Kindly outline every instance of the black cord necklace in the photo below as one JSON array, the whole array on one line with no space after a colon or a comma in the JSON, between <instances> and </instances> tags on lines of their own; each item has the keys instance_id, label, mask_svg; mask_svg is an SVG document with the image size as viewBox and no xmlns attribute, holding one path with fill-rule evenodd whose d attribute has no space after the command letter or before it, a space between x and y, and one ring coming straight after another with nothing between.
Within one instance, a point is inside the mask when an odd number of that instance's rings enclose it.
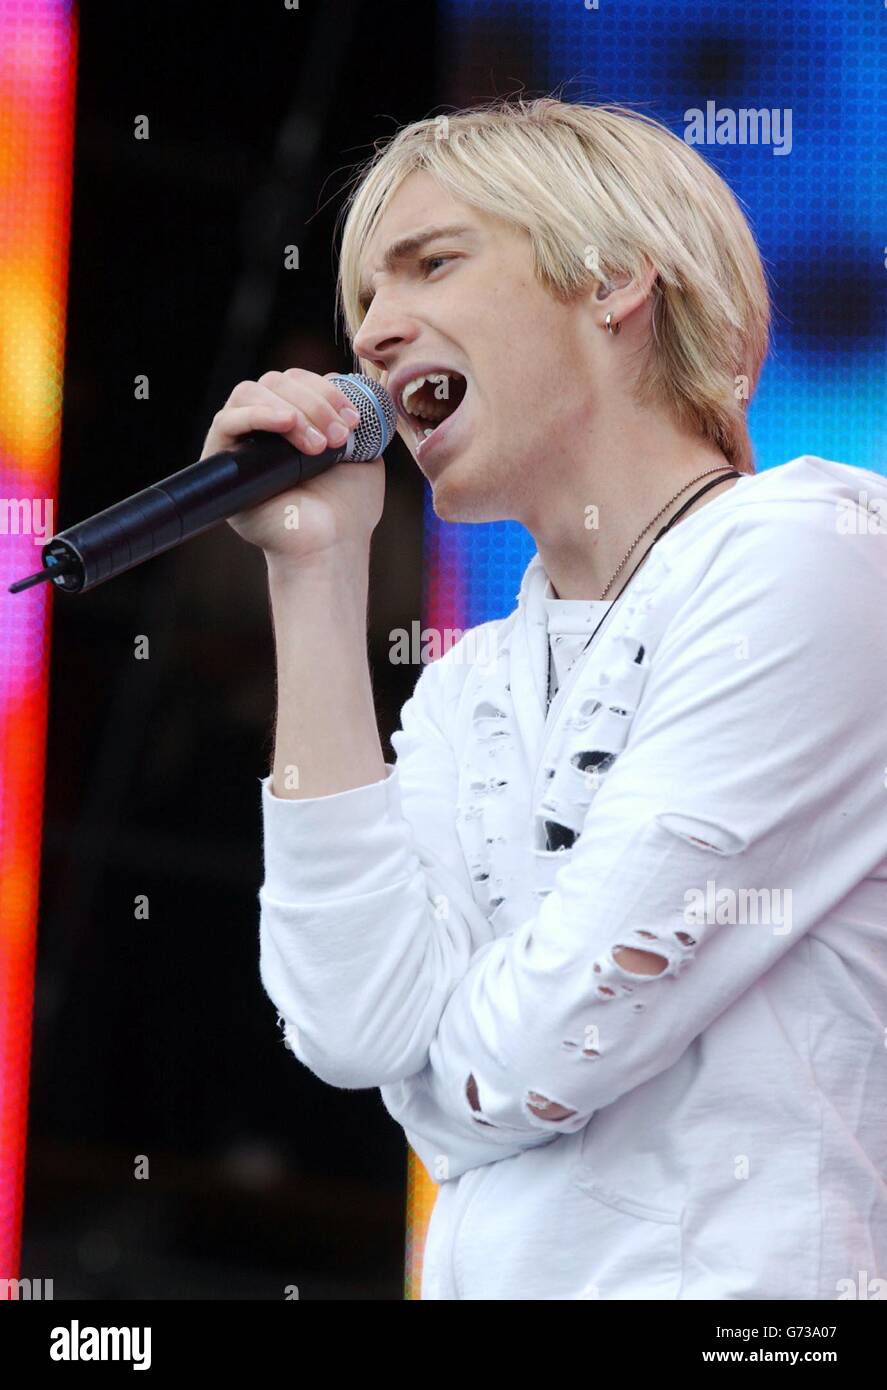
<instances>
[{"instance_id":1,"label":"black cord necklace","mask_svg":"<svg viewBox=\"0 0 887 1390\"><path fill-rule=\"evenodd\" d=\"M583 646L579 655L585 652L613 610L617 602L657 542L703 494L732 477L741 477L739 470L732 468L720 476L707 482L691 496L659 531L644 552L637 564L614 597L608 608ZM551 704L552 666L552 649L549 641L548 666L548 708Z\"/></svg>"}]
</instances>

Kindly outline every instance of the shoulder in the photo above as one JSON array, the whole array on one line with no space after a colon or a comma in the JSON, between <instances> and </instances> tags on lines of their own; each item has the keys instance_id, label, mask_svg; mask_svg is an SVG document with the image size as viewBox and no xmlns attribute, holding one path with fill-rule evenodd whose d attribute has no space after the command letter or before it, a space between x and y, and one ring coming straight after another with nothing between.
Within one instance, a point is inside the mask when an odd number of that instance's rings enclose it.
<instances>
[{"instance_id":1,"label":"shoulder","mask_svg":"<svg viewBox=\"0 0 887 1390\"><path fill-rule=\"evenodd\" d=\"M743 478L720 500L724 504L702 509L687 520L694 525L682 537L680 524L661 542L663 556L676 581L684 573L697 600L722 595L726 585L736 594L782 594L802 598L875 595L887 582L887 478L871 471L806 454L785 464Z\"/></svg>"},{"instance_id":2,"label":"shoulder","mask_svg":"<svg viewBox=\"0 0 887 1390\"><path fill-rule=\"evenodd\" d=\"M786 463L739 479L734 490L733 506L727 509L746 527L796 523L797 534L818 530L828 532L839 530L838 523L856 508L887 512L887 478L872 471L811 455L802 455ZM887 513L883 518L887 530Z\"/></svg>"},{"instance_id":3,"label":"shoulder","mask_svg":"<svg viewBox=\"0 0 887 1390\"><path fill-rule=\"evenodd\" d=\"M826 698L859 712L870 708L887 682L887 626L877 619L887 605L887 502L880 516L876 499L887 498L887 487L880 475L807 456L736 485L733 504L714 509L707 525L705 507L688 520L697 522L682 549L678 525L670 534L662 603L666 610L653 664L696 681L739 683L753 674L757 694L781 690L789 702ZM736 661L726 662L725 654L734 653Z\"/></svg>"}]
</instances>

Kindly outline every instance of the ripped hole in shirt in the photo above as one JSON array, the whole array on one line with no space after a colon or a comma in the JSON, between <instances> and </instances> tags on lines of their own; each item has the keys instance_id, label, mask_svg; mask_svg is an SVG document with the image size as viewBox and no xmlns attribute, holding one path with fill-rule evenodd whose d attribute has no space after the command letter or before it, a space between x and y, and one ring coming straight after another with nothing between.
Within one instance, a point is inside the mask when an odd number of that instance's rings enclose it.
<instances>
[{"instance_id":1,"label":"ripped hole in shirt","mask_svg":"<svg viewBox=\"0 0 887 1390\"><path fill-rule=\"evenodd\" d=\"M562 1047L571 1052L581 1052L581 1056L588 1058L595 1058L600 1056L600 1052L597 1049L590 1046L582 1047L578 1041L571 1039L565 1039L562 1043Z\"/></svg>"},{"instance_id":2,"label":"ripped hole in shirt","mask_svg":"<svg viewBox=\"0 0 887 1390\"><path fill-rule=\"evenodd\" d=\"M661 974L668 966L668 959L657 954L619 945L614 947L612 952L613 958L622 969L629 973L643 977L653 976Z\"/></svg>"},{"instance_id":3,"label":"ripped hole in shirt","mask_svg":"<svg viewBox=\"0 0 887 1390\"><path fill-rule=\"evenodd\" d=\"M477 1112L481 1109L478 1093L477 1083L472 1073L470 1074L466 1084L465 1093L472 1111ZM488 1127L495 1127L489 1122L480 1118L477 1113L472 1116L476 1123L484 1125Z\"/></svg>"},{"instance_id":4,"label":"ripped hole in shirt","mask_svg":"<svg viewBox=\"0 0 887 1390\"><path fill-rule=\"evenodd\" d=\"M655 817L657 824L679 838L722 855L739 853L747 847L747 840L733 832L729 828L680 813L662 812Z\"/></svg>"},{"instance_id":5,"label":"ripped hole in shirt","mask_svg":"<svg viewBox=\"0 0 887 1390\"><path fill-rule=\"evenodd\" d=\"M555 1122L569 1118L577 1113L575 1109L569 1109L558 1103L551 1100L544 1096L534 1092L529 1092L526 1099L528 1110L538 1118Z\"/></svg>"}]
</instances>

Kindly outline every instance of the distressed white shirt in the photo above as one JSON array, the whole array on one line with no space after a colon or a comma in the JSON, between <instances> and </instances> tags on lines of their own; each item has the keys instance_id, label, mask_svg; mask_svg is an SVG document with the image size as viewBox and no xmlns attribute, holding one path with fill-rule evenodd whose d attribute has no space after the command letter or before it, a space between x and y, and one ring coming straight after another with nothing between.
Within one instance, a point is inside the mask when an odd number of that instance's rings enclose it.
<instances>
[{"instance_id":1,"label":"distressed white shirt","mask_svg":"<svg viewBox=\"0 0 887 1390\"><path fill-rule=\"evenodd\" d=\"M828 1299L887 1296L887 1182L887 505L880 475L808 455L738 482L661 537L586 651L564 675L546 718L549 582L537 553L525 570L512 614L476 629L421 672L392 741L397 758L378 783L303 801L275 797L261 780L265 868L260 895L260 973L296 1058L333 1087L374 1088L439 1187L423 1256L423 1299ZM613 956L619 945L655 952L666 965L656 976L631 974Z\"/></svg>"},{"instance_id":2,"label":"distressed white shirt","mask_svg":"<svg viewBox=\"0 0 887 1390\"><path fill-rule=\"evenodd\" d=\"M553 587L549 580L542 595L547 615L547 628L551 652L549 694L552 699L575 661L581 654L588 640L611 607L613 600L568 600L554 597Z\"/></svg>"}]
</instances>

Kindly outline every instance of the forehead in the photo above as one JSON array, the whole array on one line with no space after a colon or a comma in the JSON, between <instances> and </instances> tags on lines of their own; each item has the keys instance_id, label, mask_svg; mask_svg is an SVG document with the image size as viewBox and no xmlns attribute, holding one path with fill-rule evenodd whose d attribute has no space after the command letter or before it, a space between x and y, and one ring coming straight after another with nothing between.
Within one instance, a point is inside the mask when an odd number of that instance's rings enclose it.
<instances>
[{"instance_id":1,"label":"forehead","mask_svg":"<svg viewBox=\"0 0 887 1390\"><path fill-rule=\"evenodd\" d=\"M467 214L473 211L467 204L451 195L432 175L423 170L414 170L404 180L390 199L370 241L381 235L389 239L409 232L416 220Z\"/></svg>"},{"instance_id":2,"label":"forehead","mask_svg":"<svg viewBox=\"0 0 887 1390\"><path fill-rule=\"evenodd\" d=\"M384 253L391 243L427 227L457 222L479 227L482 217L478 210L455 198L425 171L413 171L403 182L391 198L372 234L365 243L360 256L360 272L362 282L374 272L383 268Z\"/></svg>"}]
</instances>

